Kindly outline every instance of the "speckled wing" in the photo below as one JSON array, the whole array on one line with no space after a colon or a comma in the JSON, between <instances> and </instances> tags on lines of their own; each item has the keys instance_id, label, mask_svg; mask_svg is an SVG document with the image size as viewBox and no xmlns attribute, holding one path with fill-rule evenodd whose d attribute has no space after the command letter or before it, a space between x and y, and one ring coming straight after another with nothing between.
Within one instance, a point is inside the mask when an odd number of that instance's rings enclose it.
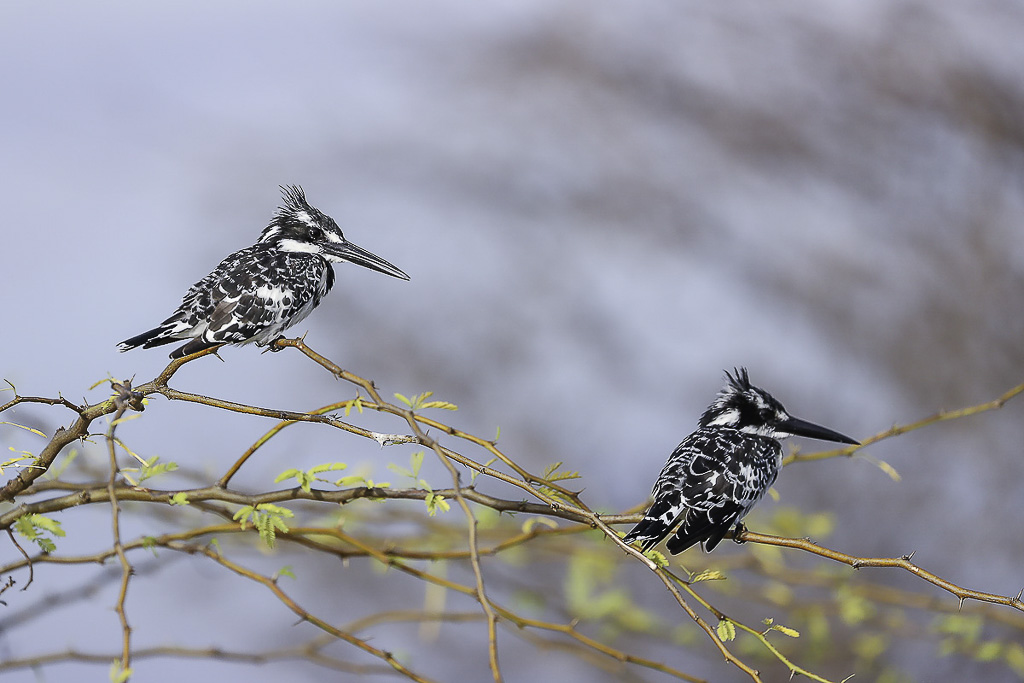
<instances>
[{"instance_id":1,"label":"speckled wing","mask_svg":"<svg viewBox=\"0 0 1024 683\"><path fill-rule=\"evenodd\" d=\"M279 337L285 329L301 321L316 307L333 285L334 277L333 269L322 259L311 254L282 252L262 242L229 255L209 274L191 287L174 313L156 328L119 344L123 351L140 345L147 348L185 339L192 340L172 353L170 358L179 358L222 343L267 343Z\"/></svg>"},{"instance_id":2,"label":"speckled wing","mask_svg":"<svg viewBox=\"0 0 1024 683\"><path fill-rule=\"evenodd\" d=\"M708 552L714 548L732 526L739 522L775 481L781 449L774 440L729 429L700 429L687 437L675 450L660 474L653 492L654 502L642 521L627 535L625 541L640 540L645 550L655 545L669 534L675 524L680 523L675 535L668 543L666 548L674 555L701 541Z\"/></svg>"},{"instance_id":3,"label":"speckled wing","mask_svg":"<svg viewBox=\"0 0 1024 683\"><path fill-rule=\"evenodd\" d=\"M189 318L206 319L205 327L195 339L173 353L171 357L180 357L217 344L228 343L238 344L252 342L262 346L277 338L289 327L301 321L314 309L333 284L333 269L320 258L300 253L287 253L257 245L226 258L214 273L195 285L186 296L181 308L191 307Z\"/></svg>"}]
</instances>

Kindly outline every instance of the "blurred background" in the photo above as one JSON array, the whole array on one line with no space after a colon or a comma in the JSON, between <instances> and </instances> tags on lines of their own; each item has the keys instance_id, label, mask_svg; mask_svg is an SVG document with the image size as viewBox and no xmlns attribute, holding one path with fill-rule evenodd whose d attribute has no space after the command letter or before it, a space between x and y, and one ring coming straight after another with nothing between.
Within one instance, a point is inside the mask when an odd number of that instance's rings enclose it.
<instances>
[{"instance_id":1,"label":"blurred background","mask_svg":"<svg viewBox=\"0 0 1024 683\"><path fill-rule=\"evenodd\" d=\"M429 391L460 406L452 424L488 438L500 427L502 449L534 472L557 460L580 473L588 505L618 512L642 503L662 464L721 386L723 369L743 365L796 415L860 438L936 412L990 400L1024 380L1024 4L902 1L597 4L580 1L309 2L4 3L0 8L2 271L0 373L26 395L105 396L89 386L107 376L148 381L167 364L164 349L117 354L115 343L156 325L223 256L254 241L279 202L278 184L302 184L311 203L335 218L351 240L409 272L411 283L341 265L336 289L297 329L312 347L391 393ZM969 588L1014 595L1023 585L1021 404L912 433L867 450L903 475L898 483L864 457L801 464L785 469L763 514L780 504L835 516L829 546L860 556L900 555ZM277 642L283 609L276 601L231 595L235 583L219 569L191 561L173 580L140 575L128 602L138 644L229 642L224 623L236 618L247 642ZM174 387L272 407L309 409L351 394L300 356L232 348L183 368ZM122 428L136 450L218 476L270 423L154 399L143 420ZM0 631L0 659L55 649L116 650L115 575L38 627ZM281 469L342 459L383 480L385 464L408 456L311 428L289 430L234 482L244 490L267 490ZM933 643L889 651L889 662L914 680L1016 680L1008 670L937 658ZM653 648L648 654L714 680L739 680L705 644L692 651ZM509 681L578 674L555 653L515 662L519 641L506 637ZM139 681L217 675L219 663L148 659L135 663ZM436 647L426 669L443 678L487 676L486 660L458 661L458 643ZM109 516L98 509L91 526L68 520L67 551L109 546ZM644 571L623 574L666 619L685 619ZM104 666L69 665L7 676L12 682L105 675ZM323 614L343 624L352 583L326 573L315 586L341 610ZM31 591L6 600L15 611L63 583L58 567L39 567ZM27 407L10 416L51 433L68 415ZM4 446L38 449L36 437L5 428ZM241 668L249 681L277 680L287 668ZM928 592L906 576L871 576ZM656 672L631 670L621 676L660 681ZM324 671L301 670L295 680L321 680ZM0 543L0 563L14 559L15 548ZM747 552L728 543L715 556Z\"/></svg>"}]
</instances>

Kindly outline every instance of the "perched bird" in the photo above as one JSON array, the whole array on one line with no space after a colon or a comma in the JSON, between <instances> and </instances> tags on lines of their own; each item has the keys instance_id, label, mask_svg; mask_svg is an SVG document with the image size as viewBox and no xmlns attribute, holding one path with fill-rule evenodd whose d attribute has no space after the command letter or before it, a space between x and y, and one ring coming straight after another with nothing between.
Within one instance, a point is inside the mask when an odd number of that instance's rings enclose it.
<instances>
[{"instance_id":1,"label":"perched bird","mask_svg":"<svg viewBox=\"0 0 1024 683\"><path fill-rule=\"evenodd\" d=\"M679 523L676 533L667 543L667 548L674 556L697 543L710 552L733 526L737 534L744 529L741 520L764 495L775 481L781 465L781 440L795 435L851 444L858 442L835 431L792 417L777 399L762 389L751 385L745 367L731 373L726 372L727 383L700 418L698 428L683 440L668 459L653 488L653 502L643 519L622 539L627 543L639 541L644 552L658 544Z\"/></svg>"},{"instance_id":2,"label":"perched bird","mask_svg":"<svg viewBox=\"0 0 1024 683\"><path fill-rule=\"evenodd\" d=\"M351 262L407 281L410 277L397 267L347 240L334 220L308 203L300 186L282 186L283 202L255 244L229 255L209 274L191 287L175 312L157 327L120 343L118 347L122 352L138 347L149 348L182 340L192 340L170 353L171 358L180 358L220 344L245 344L253 341L259 347L279 339L285 330L306 318L333 286L335 277L331 263Z\"/></svg>"}]
</instances>

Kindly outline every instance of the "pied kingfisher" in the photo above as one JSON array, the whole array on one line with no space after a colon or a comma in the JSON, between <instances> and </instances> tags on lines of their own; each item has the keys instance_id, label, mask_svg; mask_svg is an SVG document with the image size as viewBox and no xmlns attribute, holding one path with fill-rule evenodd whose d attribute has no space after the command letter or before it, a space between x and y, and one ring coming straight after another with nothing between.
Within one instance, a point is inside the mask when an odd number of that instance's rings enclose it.
<instances>
[{"instance_id":1,"label":"pied kingfisher","mask_svg":"<svg viewBox=\"0 0 1024 683\"><path fill-rule=\"evenodd\" d=\"M192 340L170 353L171 358L180 358L220 344L245 344L254 341L259 347L274 342L288 328L304 319L331 289L335 276L331 263L349 262L409 281L407 274L390 263L348 241L335 221L308 203L300 186L282 186L283 202L255 244L229 255L209 274L191 287L174 313L157 327L120 343L118 347L122 352L138 347L149 348L181 340Z\"/></svg>"},{"instance_id":2,"label":"pied kingfisher","mask_svg":"<svg viewBox=\"0 0 1024 683\"><path fill-rule=\"evenodd\" d=\"M746 368L741 368L732 375L726 372L727 382L701 417L698 428L683 440L668 459L653 488L653 502L643 518L623 539L627 543L639 541L644 552L668 536L675 524L680 523L675 535L667 542L667 548L674 556L699 542L706 551L711 551L734 525L737 535L744 530L741 520L764 495L775 481L781 465L781 440L795 435L859 445L857 441L834 431L790 416L782 404L767 392L750 384Z\"/></svg>"}]
</instances>

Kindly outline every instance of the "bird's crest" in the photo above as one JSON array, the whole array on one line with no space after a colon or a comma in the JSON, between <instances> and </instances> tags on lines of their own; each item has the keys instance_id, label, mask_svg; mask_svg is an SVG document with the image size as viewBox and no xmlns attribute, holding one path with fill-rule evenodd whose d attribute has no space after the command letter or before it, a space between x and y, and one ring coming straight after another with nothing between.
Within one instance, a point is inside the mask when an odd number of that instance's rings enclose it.
<instances>
[{"instance_id":1,"label":"bird's crest","mask_svg":"<svg viewBox=\"0 0 1024 683\"><path fill-rule=\"evenodd\" d=\"M725 372L726 382L712 403L702 415L699 423L701 427L715 426L733 428L758 434L771 435L766 423L776 419L783 419L786 415L784 407L766 391L751 384L746 367L734 368L733 373Z\"/></svg>"},{"instance_id":2,"label":"bird's crest","mask_svg":"<svg viewBox=\"0 0 1024 683\"><path fill-rule=\"evenodd\" d=\"M727 371L724 372L727 380L732 387L741 392L750 390L752 387L750 383L747 369L744 367L734 368L732 375Z\"/></svg>"},{"instance_id":3,"label":"bird's crest","mask_svg":"<svg viewBox=\"0 0 1024 683\"><path fill-rule=\"evenodd\" d=\"M311 206L306 199L303 189L297 185L281 185L281 189L283 201L276 211L270 223L263 231L259 239L260 242L270 242L289 235L302 234L314 227L319 227L329 230L338 228L331 219L316 208Z\"/></svg>"}]
</instances>

